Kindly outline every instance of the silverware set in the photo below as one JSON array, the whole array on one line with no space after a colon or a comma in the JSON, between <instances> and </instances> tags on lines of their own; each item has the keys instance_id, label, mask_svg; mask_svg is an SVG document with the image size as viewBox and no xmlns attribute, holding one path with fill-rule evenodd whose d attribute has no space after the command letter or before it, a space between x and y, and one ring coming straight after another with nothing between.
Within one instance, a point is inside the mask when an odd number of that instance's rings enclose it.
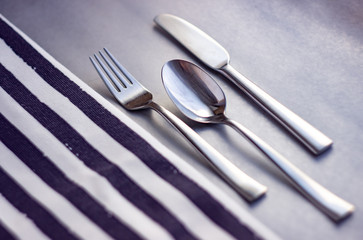
<instances>
[{"instance_id":1,"label":"silverware set","mask_svg":"<svg viewBox=\"0 0 363 240\"><path fill-rule=\"evenodd\" d=\"M217 83L204 71L194 64L183 60L171 60L162 67L162 78L164 86L169 96L182 113L192 120L205 123L224 123L230 126L246 138L277 166L295 188L321 210L334 220L338 221L350 215L355 210L353 205L335 195L313 180L292 164L288 160L257 136L239 123L226 117L224 110L226 105L225 95ZM210 145L192 129L180 119L163 107L153 101L152 94L133 77L116 59L108 50L104 49L90 59L101 78L110 91L122 106L128 110L153 109L162 116L173 126L205 157L212 168L234 189L249 201L254 201L266 193L267 188L244 173ZM239 73L229 65L229 56L227 51L213 39L193 25L178 17L167 14L161 14L154 19L157 25L164 29L209 67L222 73L240 88L259 105L276 119L314 153L319 154L331 146L332 140L274 99L253 83Z\"/></svg>"}]
</instances>

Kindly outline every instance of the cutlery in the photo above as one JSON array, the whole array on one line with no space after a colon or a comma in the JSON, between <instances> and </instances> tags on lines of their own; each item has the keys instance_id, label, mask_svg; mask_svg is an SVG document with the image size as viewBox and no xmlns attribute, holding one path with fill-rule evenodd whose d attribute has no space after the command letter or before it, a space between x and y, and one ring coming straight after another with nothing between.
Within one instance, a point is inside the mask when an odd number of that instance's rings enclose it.
<instances>
[{"instance_id":1,"label":"cutlery","mask_svg":"<svg viewBox=\"0 0 363 240\"><path fill-rule=\"evenodd\" d=\"M115 58L108 50L103 48L107 55L100 51L99 53L108 66L108 68L95 53L94 55L95 61L91 56L90 59L98 73L110 91L122 106L128 110L148 109L153 109L161 115L185 137L189 140L192 144L208 161L215 171L239 193L249 201L255 200L265 194L267 188L247 175L234 165L210 145L192 129L181 120L166 109L156 103L152 99L152 94L137 81Z\"/></svg>"},{"instance_id":2,"label":"cutlery","mask_svg":"<svg viewBox=\"0 0 363 240\"><path fill-rule=\"evenodd\" d=\"M168 14L161 14L154 18L155 23L171 35L199 59L211 68L221 73L229 79L266 111L270 114L305 145L310 150L315 154L320 154L332 145L332 140L325 135L300 117L284 106L268 94L233 68L229 63L230 59L229 54L221 45L208 35L190 23L178 17Z\"/></svg>"},{"instance_id":3,"label":"cutlery","mask_svg":"<svg viewBox=\"0 0 363 240\"><path fill-rule=\"evenodd\" d=\"M223 123L228 125L236 130L250 141L275 164L290 181L294 187L298 189L301 193L329 216L335 220L339 220L349 215L354 209L353 205L335 195L323 187L306 175L270 146L249 130L235 121L228 118L225 114L226 100L223 91L210 75L194 64L183 60L173 60L166 63L162 69L162 77L163 83L168 94L177 107L188 117L193 120L204 123Z\"/></svg>"}]
</instances>

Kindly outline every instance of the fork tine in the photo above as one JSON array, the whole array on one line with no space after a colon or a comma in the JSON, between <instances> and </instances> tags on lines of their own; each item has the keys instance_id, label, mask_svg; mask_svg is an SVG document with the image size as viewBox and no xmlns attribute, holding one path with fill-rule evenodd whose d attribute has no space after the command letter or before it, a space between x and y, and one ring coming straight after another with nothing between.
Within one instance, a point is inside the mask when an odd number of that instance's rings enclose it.
<instances>
[{"instance_id":1,"label":"fork tine","mask_svg":"<svg viewBox=\"0 0 363 240\"><path fill-rule=\"evenodd\" d=\"M125 85L121 84L120 81L117 80L107 67L95 53L94 56L98 62L99 64L107 75L108 75L109 79L114 83L119 90L120 91L125 88ZM123 81L122 79L119 80ZM108 62L107 64L109 64Z\"/></svg>"},{"instance_id":2,"label":"fork tine","mask_svg":"<svg viewBox=\"0 0 363 240\"><path fill-rule=\"evenodd\" d=\"M99 75L104 82L105 84L113 95L117 94L119 92L116 89L111 83L108 79L107 77L103 72L99 66L92 57L89 57L89 58Z\"/></svg>"},{"instance_id":3,"label":"fork tine","mask_svg":"<svg viewBox=\"0 0 363 240\"><path fill-rule=\"evenodd\" d=\"M104 48L104 50L107 54L112 60L115 64L126 77L128 80L130 84L138 83L136 79L126 70L127 69L123 67L117 60L108 50L107 48Z\"/></svg>"},{"instance_id":4,"label":"fork tine","mask_svg":"<svg viewBox=\"0 0 363 240\"><path fill-rule=\"evenodd\" d=\"M123 87L125 88L129 85L130 85L129 81L125 77L120 74L120 73L112 63L104 54L103 52L99 51L100 56L102 56L102 57L109 67L118 78L120 81Z\"/></svg>"}]
</instances>

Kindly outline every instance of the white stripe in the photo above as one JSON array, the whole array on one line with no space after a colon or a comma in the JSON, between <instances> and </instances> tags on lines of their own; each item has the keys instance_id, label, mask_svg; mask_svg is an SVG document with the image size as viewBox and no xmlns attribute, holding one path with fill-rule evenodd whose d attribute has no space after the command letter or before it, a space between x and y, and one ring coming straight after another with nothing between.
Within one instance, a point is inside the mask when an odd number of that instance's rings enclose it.
<instances>
[{"instance_id":1,"label":"white stripe","mask_svg":"<svg viewBox=\"0 0 363 240\"><path fill-rule=\"evenodd\" d=\"M184 195L152 171L134 155L118 143L95 124L66 98L50 86L16 55L9 51L4 50L2 51L6 59L11 59L12 64L3 63L6 68L13 73L15 77L21 81L30 91L62 117L86 139L95 148L111 161L122 169L140 186L147 192L161 202L171 212L192 232L200 238L213 239L232 239L230 235L212 221ZM122 156L122 161L119 157Z\"/></svg>"},{"instance_id":2,"label":"white stripe","mask_svg":"<svg viewBox=\"0 0 363 240\"><path fill-rule=\"evenodd\" d=\"M201 174L186 162L181 159L157 140L157 139L122 112L110 103L107 100L81 80L60 63L24 33L6 19L0 14L0 17L6 22L26 40L30 44L51 63L57 68L61 70L66 76L80 86L82 89L99 102L108 110L116 116L147 141L171 162L185 175L196 182L216 199L227 209L243 223L247 225L260 236L264 239L280 239L277 235L249 213L247 210L226 194L209 180Z\"/></svg>"},{"instance_id":3,"label":"white stripe","mask_svg":"<svg viewBox=\"0 0 363 240\"><path fill-rule=\"evenodd\" d=\"M30 195L50 212L73 232L82 238L87 239L112 239L81 213L62 196L57 193L47 185L25 165L10 151L0 142L0 151L7 152L7 158L0 158L0 166Z\"/></svg>"},{"instance_id":4,"label":"white stripe","mask_svg":"<svg viewBox=\"0 0 363 240\"><path fill-rule=\"evenodd\" d=\"M1 211L0 218L0 222L4 224L8 231L18 239L28 239L47 240L49 239L32 221L31 219L27 218L26 214L20 212L0 194L0 207ZM5 152L1 152L2 155L1 158L7 158Z\"/></svg>"},{"instance_id":5,"label":"white stripe","mask_svg":"<svg viewBox=\"0 0 363 240\"><path fill-rule=\"evenodd\" d=\"M158 239L172 239L172 237L168 232L133 205L113 188L106 179L96 173L87 167L47 130L19 105L2 89L0 89L0 101L2 104L0 107L1 111L11 123L23 133L41 151L70 179L80 185L102 205L106 209L112 213L145 238Z\"/></svg>"}]
</instances>

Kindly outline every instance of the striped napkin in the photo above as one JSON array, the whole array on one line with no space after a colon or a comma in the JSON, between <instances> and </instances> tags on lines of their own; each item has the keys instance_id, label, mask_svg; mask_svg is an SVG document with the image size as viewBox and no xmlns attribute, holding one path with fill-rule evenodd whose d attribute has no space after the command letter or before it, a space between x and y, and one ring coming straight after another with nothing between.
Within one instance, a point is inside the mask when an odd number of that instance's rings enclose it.
<instances>
[{"instance_id":1,"label":"striped napkin","mask_svg":"<svg viewBox=\"0 0 363 240\"><path fill-rule=\"evenodd\" d=\"M184 239L278 239L278 237L185 162L162 145L153 137L75 76L0 14L0 139L0 239ZM85 65L89 61L85 56Z\"/></svg>"}]
</instances>

